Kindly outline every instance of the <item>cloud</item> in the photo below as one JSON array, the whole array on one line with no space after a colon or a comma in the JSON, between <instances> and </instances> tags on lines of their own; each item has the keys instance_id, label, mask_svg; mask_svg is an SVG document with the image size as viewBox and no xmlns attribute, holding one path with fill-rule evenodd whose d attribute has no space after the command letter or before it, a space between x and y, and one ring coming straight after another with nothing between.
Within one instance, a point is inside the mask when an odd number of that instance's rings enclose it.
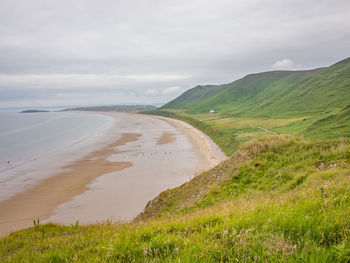
<instances>
[{"instance_id":1,"label":"cloud","mask_svg":"<svg viewBox=\"0 0 350 263\"><path fill-rule=\"evenodd\" d=\"M289 70L296 69L296 66L294 62L290 59L284 58L286 59L279 60L275 62L272 66L272 69L275 70Z\"/></svg>"},{"instance_id":2,"label":"cloud","mask_svg":"<svg viewBox=\"0 0 350 263\"><path fill-rule=\"evenodd\" d=\"M162 90L162 93L165 94L178 94L184 91L183 90L183 89L177 86L172 86L174 87L169 87Z\"/></svg>"},{"instance_id":3,"label":"cloud","mask_svg":"<svg viewBox=\"0 0 350 263\"><path fill-rule=\"evenodd\" d=\"M144 93L147 95L154 95L159 94L159 91L155 89L149 89Z\"/></svg>"},{"instance_id":4,"label":"cloud","mask_svg":"<svg viewBox=\"0 0 350 263\"><path fill-rule=\"evenodd\" d=\"M0 86L9 86L19 84L26 84L45 85L49 88L54 86L47 86L57 84L62 85L69 85L73 86L78 85L85 85L86 87L93 86L102 86L100 85L131 83L139 83L152 82L152 83L168 81L174 81L184 79L186 78L186 76L176 75L154 74L144 75L127 75L105 74L0 74Z\"/></svg>"},{"instance_id":5,"label":"cloud","mask_svg":"<svg viewBox=\"0 0 350 263\"><path fill-rule=\"evenodd\" d=\"M147 105L148 103L149 105L150 101L158 102L155 104L163 104L169 101L174 99L178 96L185 91L185 89L179 86L162 87L160 86L158 87L153 87L148 89L144 91L144 94L147 98Z\"/></svg>"},{"instance_id":6,"label":"cloud","mask_svg":"<svg viewBox=\"0 0 350 263\"><path fill-rule=\"evenodd\" d=\"M180 87L176 86L172 86L172 87L163 88L153 89L155 88L149 89L147 89L145 93L147 95L156 95L160 94L169 95L178 95L184 91L184 89Z\"/></svg>"},{"instance_id":7,"label":"cloud","mask_svg":"<svg viewBox=\"0 0 350 263\"><path fill-rule=\"evenodd\" d=\"M177 0L150 1L70 0L52 1L38 0L24 1L2 0L0 4L0 91L1 107L9 103L45 103L63 103L62 97L93 104L134 102L149 103L165 102L184 91L199 84L217 84L230 82L249 73L270 70L272 62L276 61L272 67L276 69L312 68L328 65L349 56L350 32L347 28L350 23L350 0L319 1L287 0L283 1L267 0L236 1L220 0ZM148 90L154 90L159 93L149 94Z\"/></svg>"}]
</instances>

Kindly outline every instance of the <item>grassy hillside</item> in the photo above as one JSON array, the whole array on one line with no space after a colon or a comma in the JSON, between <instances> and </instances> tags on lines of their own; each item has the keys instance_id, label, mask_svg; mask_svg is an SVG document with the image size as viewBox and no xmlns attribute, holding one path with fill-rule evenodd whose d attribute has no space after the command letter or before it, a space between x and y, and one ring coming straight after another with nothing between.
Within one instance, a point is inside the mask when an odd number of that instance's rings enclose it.
<instances>
[{"instance_id":1,"label":"grassy hillside","mask_svg":"<svg viewBox=\"0 0 350 263\"><path fill-rule=\"evenodd\" d=\"M346 139L323 141L313 141L291 136L270 136L243 144L233 157L215 168L198 176L191 181L177 188L166 191L149 203L144 213L133 223L108 223L100 225L82 226L76 224L71 226L41 225L15 233L0 240L0 262L267 262L350 262L350 142Z\"/></svg>"},{"instance_id":2,"label":"grassy hillside","mask_svg":"<svg viewBox=\"0 0 350 263\"><path fill-rule=\"evenodd\" d=\"M350 59L346 59L329 67L305 71L276 71L253 74L248 75L243 78L228 84L213 86L199 86L188 91L179 97L165 105L160 109L183 109L190 113L205 113L214 108L227 115L252 117L261 116L279 117L302 116L308 115L321 114L334 109L340 109L350 104Z\"/></svg>"},{"instance_id":3,"label":"grassy hillside","mask_svg":"<svg viewBox=\"0 0 350 263\"><path fill-rule=\"evenodd\" d=\"M190 123L209 135L225 152L229 156L245 141L272 133L299 135L317 139L337 138L341 136L350 138L350 57L329 67L305 71L277 71L252 74L228 84L213 86L198 86L188 91L159 109L150 112L150 113L180 119ZM214 115L208 115L209 109L215 109L219 112Z\"/></svg>"}]
</instances>

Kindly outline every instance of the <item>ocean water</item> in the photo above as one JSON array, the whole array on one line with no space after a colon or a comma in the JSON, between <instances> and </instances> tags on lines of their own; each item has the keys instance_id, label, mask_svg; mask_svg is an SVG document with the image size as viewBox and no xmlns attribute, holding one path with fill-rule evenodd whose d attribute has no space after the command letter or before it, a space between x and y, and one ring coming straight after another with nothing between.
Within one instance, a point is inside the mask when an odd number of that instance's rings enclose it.
<instances>
[{"instance_id":1,"label":"ocean water","mask_svg":"<svg viewBox=\"0 0 350 263\"><path fill-rule=\"evenodd\" d=\"M0 191L2 183L12 179L6 176L10 170L15 169L56 151L73 145L79 143L100 132L113 125L113 119L103 115L71 112L56 112L34 113L0 112Z\"/></svg>"}]
</instances>

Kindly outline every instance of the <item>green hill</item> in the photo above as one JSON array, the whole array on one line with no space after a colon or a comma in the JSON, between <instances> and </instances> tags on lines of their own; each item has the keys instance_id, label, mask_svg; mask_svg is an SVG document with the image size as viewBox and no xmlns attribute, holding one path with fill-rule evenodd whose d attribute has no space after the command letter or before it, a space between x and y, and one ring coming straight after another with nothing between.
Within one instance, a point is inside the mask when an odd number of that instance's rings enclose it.
<instances>
[{"instance_id":1,"label":"green hill","mask_svg":"<svg viewBox=\"0 0 350 263\"><path fill-rule=\"evenodd\" d=\"M266 134L267 129L273 132L284 134L301 135L308 137L325 139L329 138L350 137L350 120L349 116L350 98L350 57L329 67L302 71L274 71L247 75L243 78L227 84L220 85L198 86L185 92L179 97L151 113L181 119L188 122L210 135L215 142L230 156L241 143L253 138ZM214 109L219 112L214 115L208 115L210 109Z\"/></svg>"},{"instance_id":2,"label":"green hill","mask_svg":"<svg viewBox=\"0 0 350 263\"><path fill-rule=\"evenodd\" d=\"M253 74L248 75L243 78L228 84L205 86L198 86L186 92L174 100L163 106L161 109L184 109L189 113L205 113L213 108L225 114L236 116L263 116L267 115L272 117L301 116L312 114L321 114L330 110L339 109L350 105L350 59L346 59L329 67L312 70L302 71L276 71Z\"/></svg>"}]
</instances>

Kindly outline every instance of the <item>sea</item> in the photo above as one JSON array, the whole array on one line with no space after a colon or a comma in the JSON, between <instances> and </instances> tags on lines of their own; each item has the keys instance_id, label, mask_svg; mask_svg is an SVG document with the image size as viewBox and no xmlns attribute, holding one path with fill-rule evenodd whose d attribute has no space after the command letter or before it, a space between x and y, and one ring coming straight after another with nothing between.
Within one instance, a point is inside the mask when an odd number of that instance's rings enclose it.
<instances>
[{"instance_id":1,"label":"sea","mask_svg":"<svg viewBox=\"0 0 350 263\"><path fill-rule=\"evenodd\" d=\"M54 156L58 152L78 144L82 144L98 134L113 126L114 119L104 115L89 113L70 112L68 111L31 113L22 113L11 111L0 111L0 196L5 191L4 186L12 181L16 181L14 177L16 173L11 173L12 170L19 171L21 167L44 158L50 155Z\"/></svg>"}]
</instances>

